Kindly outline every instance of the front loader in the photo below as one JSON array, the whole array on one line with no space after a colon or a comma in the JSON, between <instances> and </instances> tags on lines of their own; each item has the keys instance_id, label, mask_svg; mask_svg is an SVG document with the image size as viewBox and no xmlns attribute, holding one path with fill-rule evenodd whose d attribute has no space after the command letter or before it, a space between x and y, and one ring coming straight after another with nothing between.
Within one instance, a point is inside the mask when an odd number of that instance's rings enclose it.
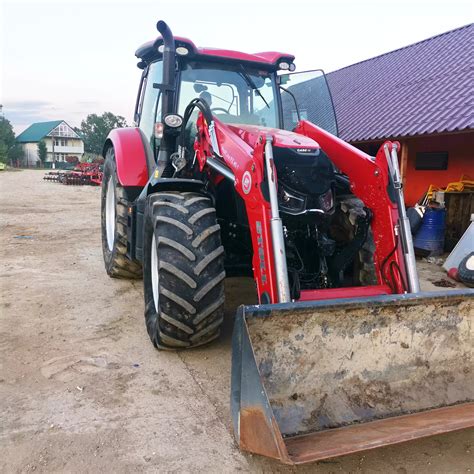
<instances>
[{"instance_id":1,"label":"front loader","mask_svg":"<svg viewBox=\"0 0 474 474\"><path fill-rule=\"evenodd\" d=\"M274 52L251 54L195 46L189 39L174 36L162 20L156 25L161 36L136 50L142 75L135 110L135 127L112 130L104 146L105 163L102 190L102 234L105 268L110 277L143 278L147 333L158 350L192 349L218 338L224 315L224 280L226 276L253 276L260 305L239 307L233 336L231 405L236 439L242 449L295 465L474 426L473 324L474 317L473 290L420 293L398 162L399 143L387 141L373 158L339 139L330 93L322 71L295 72L293 55Z\"/></svg>"}]
</instances>

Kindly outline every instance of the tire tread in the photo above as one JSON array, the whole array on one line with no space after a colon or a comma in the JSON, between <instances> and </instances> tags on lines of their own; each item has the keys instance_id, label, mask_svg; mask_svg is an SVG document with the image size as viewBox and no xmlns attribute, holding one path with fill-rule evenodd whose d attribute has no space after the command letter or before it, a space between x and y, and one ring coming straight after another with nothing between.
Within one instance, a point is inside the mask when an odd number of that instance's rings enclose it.
<instances>
[{"instance_id":1,"label":"tire tread","mask_svg":"<svg viewBox=\"0 0 474 474\"><path fill-rule=\"evenodd\" d=\"M178 193L169 191L148 196L146 219L149 224L145 245L151 245L151 232L154 231L158 247L159 275L159 313L155 309L150 285L145 281L146 317L148 333L155 346L160 349L179 349L195 347L206 344L219 336L224 314L224 281L225 277L224 264L224 249L221 243L219 228L216 219L216 212L210 199L202 194L194 192ZM150 281L150 271L148 267L150 248L145 250L145 280Z\"/></svg>"}]
</instances>

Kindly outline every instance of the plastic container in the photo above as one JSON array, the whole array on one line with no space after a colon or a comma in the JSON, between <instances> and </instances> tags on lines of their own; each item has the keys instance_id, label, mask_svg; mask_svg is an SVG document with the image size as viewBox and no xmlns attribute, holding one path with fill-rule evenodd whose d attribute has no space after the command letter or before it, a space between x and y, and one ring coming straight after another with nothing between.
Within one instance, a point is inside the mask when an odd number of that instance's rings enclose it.
<instances>
[{"instance_id":1,"label":"plastic container","mask_svg":"<svg viewBox=\"0 0 474 474\"><path fill-rule=\"evenodd\" d=\"M406 212L410 225L411 232L413 236L416 235L422 224L424 212L425 212L425 208L417 204L413 207L408 208Z\"/></svg>"},{"instance_id":2,"label":"plastic container","mask_svg":"<svg viewBox=\"0 0 474 474\"><path fill-rule=\"evenodd\" d=\"M430 253L430 255L440 255L443 253L444 247L446 220L446 209L442 208L438 209L434 208L427 208L423 217L423 221L420 228L415 237L414 244L415 249L419 249Z\"/></svg>"}]
</instances>

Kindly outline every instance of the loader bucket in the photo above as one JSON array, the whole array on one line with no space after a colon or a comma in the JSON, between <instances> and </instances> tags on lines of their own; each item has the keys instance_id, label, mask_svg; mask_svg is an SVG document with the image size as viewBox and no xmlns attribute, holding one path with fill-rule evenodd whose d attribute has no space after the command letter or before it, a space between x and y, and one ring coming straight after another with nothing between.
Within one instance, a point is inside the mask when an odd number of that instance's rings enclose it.
<instances>
[{"instance_id":1,"label":"loader bucket","mask_svg":"<svg viewBox=\"0 0 474 474\"><path fill-rule=\"evenodd\" d=\"M320 460L474 426L474 290L462 290L402 295L393 295L308 302L239 307L233 341L232 380L231 401L235 435L241 449L278 459L287 464L298 464Z\"/></svg>"}]
</instances>

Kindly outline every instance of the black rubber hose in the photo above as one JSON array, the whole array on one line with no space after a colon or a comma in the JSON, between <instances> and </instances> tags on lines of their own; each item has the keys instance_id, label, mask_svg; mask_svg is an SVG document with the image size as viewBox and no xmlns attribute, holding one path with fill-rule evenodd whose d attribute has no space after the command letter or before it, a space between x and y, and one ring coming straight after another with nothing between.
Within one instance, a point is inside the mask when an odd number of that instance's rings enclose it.
<instances>
[{"instance_id":1,"label":"black rubber hose","mask_svg":"<svg viewBox=\"0 0 474 474\"><path fill-rule=\"evenodd\" d=\"M179 145L184 148L185 144L185 134L186 126L191 117L193 112L195 108L198 108L202 113L208 124L213 121L213 116L209 106L205 101L199 98L194 98L189 104L186 108L183 117L183 123L181 127L181 131L179 139Z\"/></svg>"},{"instance_id":2,"label":"black rubber hose","mask_svg":"<svg viewBox=\"0 0 474 474\"><path fill-rule=\"evenodd\" d=\"M396 293L397 288L394 271L396 270L398 272L402 285L404 291L407 291L407 286L404 278L400 268L397 262L392 261L389 266L391 281L390 281L385 274L385 265L392 255L393 256L398 247L399 239L397 235L395 235L395 245L391 252L386 256L381 265L381 272L383 280L387 286L389 286L393 293Z\"/></svg>"}]
</instances>

